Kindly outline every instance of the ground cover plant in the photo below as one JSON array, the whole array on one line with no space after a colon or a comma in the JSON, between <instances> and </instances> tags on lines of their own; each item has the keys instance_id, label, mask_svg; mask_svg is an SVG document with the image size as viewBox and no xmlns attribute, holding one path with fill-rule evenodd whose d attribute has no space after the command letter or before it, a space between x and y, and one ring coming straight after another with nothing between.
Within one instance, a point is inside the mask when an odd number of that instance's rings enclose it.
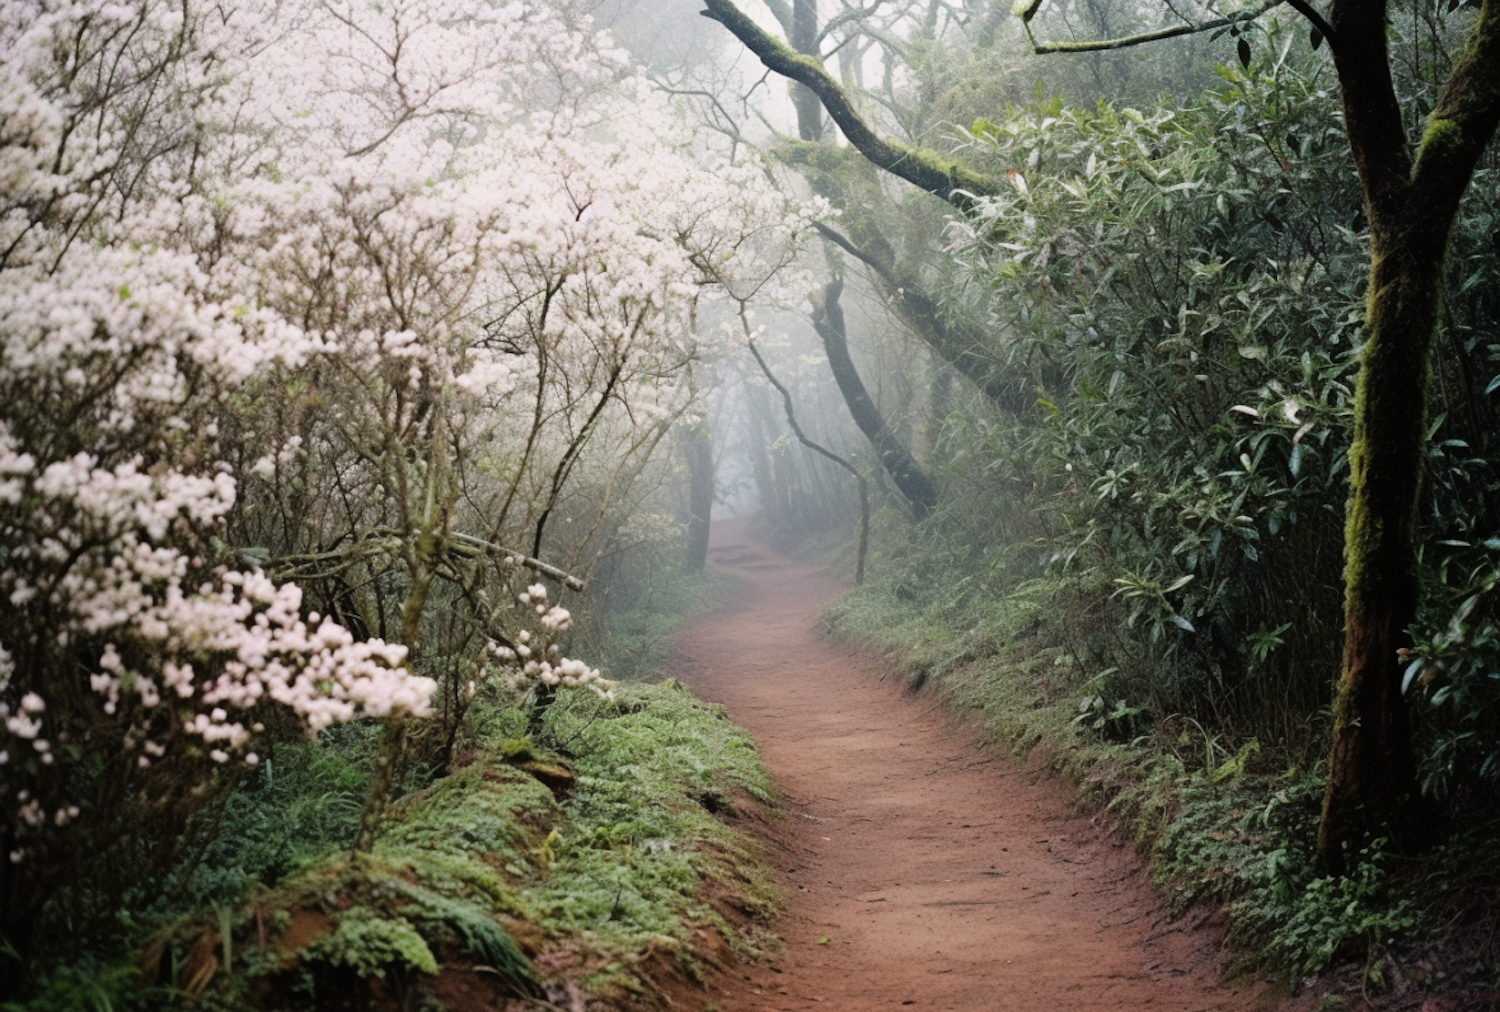
<instances>
[{"instance_id":1,"label":"ground cover plant","mask_svg":"<svg viewBox=\"0 0 1500 1012\"><path fill-rule=\"evenodd\" d=\"M509 706L475 705L450 772L400 798L369 854L348 851L367 783L374 742L328 741L289 748L238 789L225 805L231 823L199 862L184 868L187 912L157 931L138 960L68 969L20 1009L151 1008L186 1000L197 1008L405 1008L415 1001L436 1008L504 1007L508 999L546 999L569 1009L600 1001L611 1007L651 1006L659 989L695 980L715 964L758 953L771 942L764 920L777 902L758 844L744 829L767 814L774 795L753 743L715 708L672 681L617 690L613 699L576 697L551 707L540 741L524 738L526 715ZM173 910L135 910L143 924Z\"/></svg>"}]
</instances>

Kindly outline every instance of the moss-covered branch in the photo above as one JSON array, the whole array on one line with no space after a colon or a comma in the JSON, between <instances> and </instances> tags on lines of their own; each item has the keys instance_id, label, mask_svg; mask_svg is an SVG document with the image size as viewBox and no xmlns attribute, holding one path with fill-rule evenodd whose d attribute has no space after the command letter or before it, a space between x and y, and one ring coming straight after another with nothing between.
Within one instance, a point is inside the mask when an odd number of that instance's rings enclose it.
<instances>
[{"instance_id":1,"label":"moss-covered branch","mask_svg":"<svg viewBox=\"0 0 1500 1012\"><path fill-rule=\"evenodd\" d=\"M764 31L729 0L706 0L704 15L722 24L773 71L811 90L852 145L873 164L959 207L967 207L975 196L993 193L998 189L997 182L927 150L913 148L883 139L870 128L841 87L814 57L800 55Z\"/></svg>"},{"instance_id":2,"label":"moss-covered branch","mask_svg":"<svg viewBox=\"0 0 1500 1012\"><path fill-rule=\"evenodd\" d=\"M1180 24L1161 29L1113 38L1068 42L1037 42L1031 31L1030 21L1042 3L1034 2L1019 12L1029 41L1035 54L1078 53L1117 50L1148 44L1172 38L1226 28L1258 18L1287 0L1264 0L1256 7L1207 22ZM1303 12L1304 5L1293 4L1306 16L1310 16L1326 37L1333 38L1325 21L1309 8Z\"/></svg>"},{"instance_id":3,"label":"moss-covered branch","mask_svg":"<svg viewBox=\"0 0 1500 1012\"><path fill-rule=\"evenodd\" d=\"M1428 123L1419 147L1412 173L1413 190L1440 205L1457 204L1482 154L1500 126L1500 28L1493 3L1485 3Z\"/></svg>"}]
</instances>

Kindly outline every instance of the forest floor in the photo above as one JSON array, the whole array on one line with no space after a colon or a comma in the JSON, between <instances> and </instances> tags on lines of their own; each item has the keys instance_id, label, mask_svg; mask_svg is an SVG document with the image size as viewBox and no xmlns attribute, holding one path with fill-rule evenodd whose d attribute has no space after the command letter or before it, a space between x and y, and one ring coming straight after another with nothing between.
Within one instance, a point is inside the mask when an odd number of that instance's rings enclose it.
<instances>
[{"instance_id":1,"label":"forest floor","mask_svg":"<svg viewBox=\"0 0 1500 1012\"><path fill-rule=\"evenodd\" d=\"M822 636L819 614L842 587L814 564L790 559L751 537L744 518L714 525L710 563L736 581L725 605L678 636L679 672L697 695L726 705L730 718L754 734L782 794L786 818L772 827L772 858L790 898L776 926L784 944L777 956L711 978L704 1007L722 1012L915 1010L1097 1012L1116 1010L1289 1010L1308 1007L1255 981L1223 982L1218 974L1220 933L1200 916L1174 920L1152 891L1141 861L1105 818L1087 818L1069 807L1064 786L1005 752L984 748L929 697L904 695L899 679L880 680L880 662Z\"/></svg>"}]
</instances>

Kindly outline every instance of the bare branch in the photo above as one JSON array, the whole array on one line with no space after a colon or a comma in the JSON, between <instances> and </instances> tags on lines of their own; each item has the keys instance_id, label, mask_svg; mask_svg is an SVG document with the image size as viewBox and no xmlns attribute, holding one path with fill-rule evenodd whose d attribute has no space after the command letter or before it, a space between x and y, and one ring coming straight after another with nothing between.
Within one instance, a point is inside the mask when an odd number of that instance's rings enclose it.
<instances>
[{"instance_id":1,"label":"bare branch","mask_svg":"<svg viewBox=\"0 0 1500 1012\"><path fill-rule=\"evenodd\" d=\"M851 474L858 482L861 510L861 517L858 540L855 581L857 585L863 582L867 551L870 510L869 503L868 481L855 467L843 458L812 440L803 432L795 417L793 402L789 391L776 377L751 338L748 323L744 316L742 305L741 321L746 333L748 347L764 375L781 396L787 421L794 434L802 445L824 457Z\"/></svg>"},{"instance_id":2,"label":"bare branch","mask_svg":"<svg viewBox=\"0 0 1500 1012\"><path fill-rule=\"evenodd\" d=\"M885 0L873 0L870 6L847 9L829 20L818 34L818 39L820 43L834 32L846 25L863 20L873 15Z\"/></svg>"}]
</instances>

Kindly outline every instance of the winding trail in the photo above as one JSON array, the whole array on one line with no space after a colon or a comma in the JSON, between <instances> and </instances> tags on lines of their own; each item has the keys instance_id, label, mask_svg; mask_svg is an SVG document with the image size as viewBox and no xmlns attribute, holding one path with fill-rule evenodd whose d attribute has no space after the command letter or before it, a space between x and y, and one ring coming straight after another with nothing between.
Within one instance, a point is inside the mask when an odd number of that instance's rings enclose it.
<instances>
[{"instance_id":1,"label":"winding trail","mask_svg":"<svg viewBox=\"0 0 1500 1012\"><path fill-rule=\"evenodd\" d=\"M1156 1009L1176 1011L1274 1009L1279 1003L1257 985L1224 986L1216 977L1218 934L1198 924L1172 922L1154 897L1131 849L1107 830L1067 809L1060 786L997 751L983 750L927 697L907 698L894 681L878 681L878 663L820 635L819 612L841 587L816 567L787 558L747 535L744 519L715 524L710 564L734 577L739 589L725 606L678 637L680 673L697 694L726 705L732 718L754 734L785 799L787 815L772 855L792 898L777 927L786 945L776 959L719 976L704 999L722 1012L913 1010L1056 1012Z\"/></svg>"}]
</instances>

